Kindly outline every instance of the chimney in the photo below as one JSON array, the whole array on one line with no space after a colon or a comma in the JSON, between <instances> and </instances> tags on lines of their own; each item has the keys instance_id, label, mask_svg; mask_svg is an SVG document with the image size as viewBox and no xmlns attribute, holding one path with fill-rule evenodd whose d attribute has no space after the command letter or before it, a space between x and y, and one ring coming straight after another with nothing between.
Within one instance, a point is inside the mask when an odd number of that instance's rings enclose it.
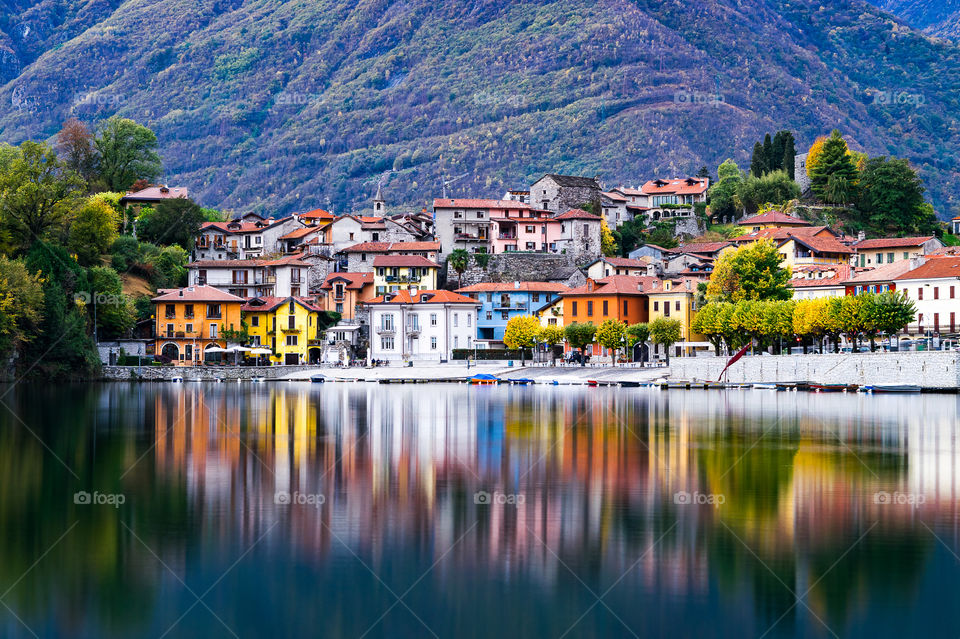
<instances>
[{"instance_id":1,"label":"chimney","mask_svg":"<svg viewBox=\"0 0 960 639\"><path fill-rule=\"evenodd\" d=\"M865 240L865 232L861 230L861 231L858 232L857 237L857 241L859 242Z\"/></svg>"},{"instance_id":2,"label":"chimney","mask_svg":"<svg viewBox=\"0 0 960 639\"><path fill-rule=\"evenodd\" d=\"M179 297L183 297L183 291L182 289L178 291L179 295Z\"/></svg>"},{"instance_id":3,"label":"chimney","mask_svg":"<svg viewBox=\"0 0 960 639\"><path fill-rule=\"evenodd\" d=\"M637 286L638 293L639 292L643 292L643 282L639 282Z\"/></svg>"},{"instance_id":4,"label":"chimney","mask_svg":"<svg viewBox=\"0 0 960 639\"><path fill-rule=\"evenodd\" d=\"M685 287L687 291L691 290L691 282L688 278L685 282Z\"/></svg>"},{"instance_id":5,"label":"chimney","mask_svg":"<svg viewBox=\"0 0 960 639\"><path fill-rule=\"evenodd\" d=\"M515 290L519 290L520 288L520 282L518 281L514 281L514 286Z\"/></svg>"}]
</instances>

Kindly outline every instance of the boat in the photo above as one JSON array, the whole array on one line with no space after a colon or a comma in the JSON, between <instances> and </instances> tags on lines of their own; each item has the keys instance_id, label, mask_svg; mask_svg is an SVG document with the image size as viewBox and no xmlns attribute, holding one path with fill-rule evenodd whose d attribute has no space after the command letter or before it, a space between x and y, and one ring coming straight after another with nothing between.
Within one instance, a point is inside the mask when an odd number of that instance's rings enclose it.
<instances>
[{"instance_id":1,"label":"boat","mask_svg":"<svg viewBox=\"0 0 960 639\"><path fill-rule=\"evenodd\" d=\"M224 382L226 378L222 377L216 377L215 380L215 382L220 383Z\"/></svg>"},{"instance_id":2,"label":"boat","mask_svg":"<svg viewBox=\"0 0 960 639\"><path fill-rule=\"evenodd\" d=\"M313 383L323 383L327 380L326 379L322 374L315 374L310 377L310 381Z\"/></svg>"},{"instance_id":3,"label":"boat","mask_svg":"<svg viewBox=\"0 0 960 639\"><path fill-rule=\"evenodd\" d=\"M477 374L469 378L468 380L470 384L479 385L494 385L500 382L500 379L493 375L487 374L480 373L482 374Z\"/></svg>"},{"instance_id":4,"label":"boat","mask_svg":"<svg viewBox=\"0 0 960 639\"><path fill-rule=\"evenodd\" d=\"M587 385L593 387L599 386L598 385L598 381L596 380L587 380Z\"/></svg>"},{"instance_id":5,"label":"boat","mask_svg":"<svg viewBox=\"0 0 960 639\"><path fill-rule=\"evenodd\" d=\"M200 382L204 381L202 378L198 377L194 378L191 378L190 381L193 382Z\"/></svg>"},{"instance_id":6,"label":"boat","mask_svg":"<svg viewBox=\"0 0 960 639\"><path fill-rule=\"evenodd\" d=\"M251 382L256 383L264 383L266 380L266 378L262 376L254 376L251 378Z\"/></svg>"},{"instance_id":7,"label":"boat","mask_svg":"<svg viewBox=\"0 0 960 639\"><path fill-rule=\"evenodd\" d=\"M778 391L778 385L774 383L753 383L751 388L758 390L769 390Z\"/></svg>"},{"instance_id":8,"label":"boat","mask_svg":"<svg viewBox=\"0 0 960 639\"><path fill-rule=\"evenodd\" d=\"M527 385L534 384L535 380L528 378L518 378L509 380L511 384L523 385Z\"/></svg>"},{"instance_id":9,"label":"boat","mask_svg":"<svg viewBox=\"0 0 960 639\"><path fill-rule=\"evenodd\" d=\"M854 384L824 384L810 383L810 390L814 392L855 392L858 388L858 386Z\"/></svg>"},{"instance_id":10,"label":"boat","mask_svg":"<svg viewBox=\"0 0 960 639\"><path fill-rule=\"evenodd\" d=\"M182 376L175 376L170 378L170 381L174 383L182 383L184 380Z\"/></svg>"},{"instance_id":11,"label":"boat","mask_svg":"<svg viewBox=\"0 0 960 639\"><path fill-rule=\"evenodd\" d=\"M622 381L618 383L622 387L638 387L642 384L638 381Z\"/></svg>"},{"instance_id":12,"label":"boat","mask_svg":"<svg viewBox=\"0 0 960 639\"><path fill-rule=\"evenodd\" d=\"M903 384L877 384L865 386L863 390L872 393L919 393L923 390L919 385Z\"/></svg>"},{"instance_id":13,"label":"boat","mask_svg":"<svg viewBox=\"0 0 960 639\"><path fill-rule=\"evenodd\" d=\"M691 389L705 389L706 387L706 383L701 381L692 381L689 385L690 390Z\"/></svg>"}]
</instances>

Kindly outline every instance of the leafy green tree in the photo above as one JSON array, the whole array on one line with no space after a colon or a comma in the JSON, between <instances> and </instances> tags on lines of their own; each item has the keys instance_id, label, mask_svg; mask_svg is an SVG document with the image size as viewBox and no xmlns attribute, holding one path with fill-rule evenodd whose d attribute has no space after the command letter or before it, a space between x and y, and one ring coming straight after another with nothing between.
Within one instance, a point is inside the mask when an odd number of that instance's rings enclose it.
<instances>
[{"instance_id":1,"label":"leafy green tree","mask_svg":"<svg viewBox=\"0 0 960 639\"><path fill-rule=\"evenodd\" d=\"M843 205L852 200L854 188L852 183L846 177L834 174L828 177L827 184L822 196L825 201L832 204Z\"/></svg>"},{"instance_id":2,"label":"leafy green tree","mask_svg":"<svg viewBox=\"0 0 960 639\"><path fill-rule=\"evenodd\" d=\"M645 323L635 323L626 327L625 331L628 344L632 351L633 348L637 343L644 344L649 340L650 335L649 324Z\"/></svg>"},{"instance_id":3,"label":"leafy green tree","mask_svg":"<svg viewBox=\"0 0 960 639\"><path fill-rule=\"evenodd\" d=\"M604 348L611 352L612 360L615 366L617 360L616 355L618 350L625 345L626 324L616 319L610 318L600 324L597 328L595 336L596 341Z\"/></svg>"},{"instance_id":4,"label":"leafy green tree","mask_svg":"<svg viewBox=\"0 0 960 639\"><path fill-rule=\"evenodd\" d=\"M795 163L796 155L795 140L792 132L787 131L784 140L783 169L792 180L795 176Z\"/></svg>"},{"instance_id":5,"label":"leafy green tree","mask_svg":"<svg viewBox=\"0 0 960 639\"><path fill-rule=\"evenodd\" d=\"M867 230L880 235L905 235L913 233L933 233L937 226L937 221L932 209L923 200L924 187L922 181L905 159L877 157L868 160L860 177L860 196L857 208L860 222Z\"/></svg>"},{"instance_id":6,"label":"leafy green tree","mask_svg":"<svg viewBox=\"0 0 960 639\"><path fill-rule=\"evenodd\" d=\"M776 161L774 159L772 140L770 134L766 133L764 137L762 149L763 148L764 163L767 171L775 170Z\"/></svg>"},{"instance_id":7,"label":"leafy green tree","mask_svg":"<svg viewBox=\"0 0 960 639\"><path fill-rule=\"evenodd\" d=\"M870 295L864 299L864 312L871 342L871 350L876 350L875 337L879 335L893 336L903 330L910 322L914 321L916 314L916 308L913 302L901 292L888 291L883 293Z\"/></svg>"},{"instance_id":8,"label":"leafy green tree","mask_svg":"<svg viewBox=\"0 0 960 639\"><path fill-rule=\"evenodd\" d=\"M47 144L25 141L17 148L7 146L0 148L0 223L5 228L14 244L25 251L36 241L65 230L72 216L73 210L83 194L83 181L78 175L69 170L58 160L55 152Z\"/></svg>"},{"instance_id":9,"label":"leafy green tree","mask_svg":"<svg viewBox=\"0 0 960 639\"><path fill-rule=\"evenodd\" d=\"M766 156L764 154L763 144L759 141L754 144L751 160L751 167L750 172L753 177L758 178L764 175L769 169Z\"/></svg>"},{"instance_id":10,"label":"leafy green tree","mask_svg":"<svg viewBox=\"0 0 960 639\"><path fill-rule=\"evenodd\" d=\"M458 288L462 288L462 276L469 264L470 255L469 252L464 249L454 249L447 258L447 265L454 270L458 276Z\"/></svg>"},{"instance_id":11,"label":"leafy green tree","mask_svg":"<svg viewBox=\"0 0 960 639\"><path fill-rule=\"evenodd\" d=\"M77 211L70 226L69 235L69 247L77 256L79 262L83 265L91 265L98 261L102 255L108 251L117 237L117 231L120 221L117 211L101 199L89 198L85 204Z\"/></svg>"},{"instance_id":12,"label":"leafy green tree","mask_svg":"<svg viewBox=\"0 0 960 639\"><path fill-rule=\"evenodd\" d=\"M781 266L782 258L776 246L769 239L763 239L748 244L737 249L723 252L716 261L707 289L708 298L712 301L727 301L777 299L788 299L792 296L789 281L791 277L790 271Z\"/></svg>"},{"instance_id":13,"label":"leafy green tree","mask_svg":"<svg viewBox=\"0 0 960 639\"><path fill-rule=\"evenodd\" d=\"M137 233L139 238L144 241L159 245L169 245L176 244L188 251L191 249L204 218L201 208L191 200L184 198L174 198L161 201L152 213L142 212L137 225Z\"/></svg>"},{"instance_id":14,"label":"leafy green tree","mask_svg":"<svg viewBox=\"0 0 960 639\"><path fill-rule=\"evenodd\" d=\"M765 204L779 205L800 197L800 188L784 171L771 171L760 177L749 176L737 186L737 197L748 214L754 214Z\"/></svg>"},{"instance_id":15,"label":"leafy green tree","mask_svg":"<svg viewBox=\"0 0 960 639\"><path fill-rule=\"evenodd\" d=\"M34 337L42 320L44 299L42 285L39 277L29 272L23 262L0 255L0 355L6 357L20 349L22 345Z\"/></svg>"},{"instance_id":16,"label":"leafy green tree","mask_svg":"<svg viewBox=\"0 0 960 639\"><path fill-rule=\"evenodd\" d=\"M565 338L572 348L581 351L581 365L585 364L586 353L585 352L586 348L594 342L597 328L593 324L587 323L579 323L575 322L565 326L564 330Z\"/></svg>"},{"instance_id":17,"label":"leafy green tree","mask_svg":"<svg viewBox=\"0 0 960 639\"><path fill-rule=\"evenodd\" d=\"M525 365L525 350L533 347L538 336L541 328L540 322L537 318L530 315L523 315L511 318L507 323L504 334L503 341L506 346L511 349L519 349L521 353L521 365Z\"/></svg>"},{"instance_id":18,"label":"leafy green tree","mask_svg":"<svg viewBox=\"0 0 960 639\"><path fill-rule=\"evenodd\" d=\"M90 287L89 295L78 297L90 313L94 314L93 306L96 306L95 313L98 339L113 339L125 336L134 325L136 314L132 301L123 293L122 282L117 272L108 267L91 267L88 272L88 279Z\"/></svg>"},{"instance_id":19,"label":"leafy green tree","mask_svg":"<svg viewBox=\"0 0 960 639\"><path fill-rule=\"evenodd\" d=\"M113 115L99 127L94 143L98 155L97 172L109 190L123 192L132 186L136 180L154 180L162 174L162 164L157 149L158 143L155 134L148 128L129 119Z\"/></svg>"},{"instance_id":20,"label":"leafy green tree","mask_svg":"<svg viewBox=\"0 0 960 639\"><path fill-rule=\"evenodd\" d=\"M811 170L811 187L817 196L827 201L829 180L833 175L835 181L840 178L850 185L855 185L858 177L857 169L850 155L848 145L838 130L833 130L830 137L823 142L822 152L819 156L815 165Z\"/></svg>"},{"instance_id":21,"label":"leafy green tree","mask_svg":"<svg viewBox=\"0 0 960 639\"><path fill-rule=\"evenodd\" d=\"M711 214L716 220L727 217L736 218L740 211L740 203L737 197L737 189L744 176L735 162L731 159L727 159L718 168L718 181L709 189L710 206Z\"/></svg>"},{"instance_id":22,"label":"leafy green tree","mask_svg":"<svg viewBox=\"0 0 960 639\"><path fill-rule=\"evenodd\" d=\"M127 272L135 264L142 260L140 242L134 237L127 235L122 235L116 239L110 248L111 258L111 265L117 272L122 273Z\"/></svg>"},{"instance_id":23,"label":"leafy green tree","mask_svg":"<svg viewBox=\"0 0 960 639\"><path fill-rule=\"evenodd\" d=\"M154 269L154 275L152 282L156 288L164 288L185 286L187 279L187 266L189 255L180 245L172 245L161 248L152 262Z\"/></svg>"},{"instance_id":24,"label":"leafy green tree","mask_svg":"<svg viewBox=\"0 0 960 639\"><path fill-rule=\"evenodd\" d=\"M651 340L656 344L663 346L666 354L666 362L669 366L670 352L670 347L681 339L682 329L682 325L680 321L675 319L663 317L659 317L649 323Z\"/></svg>"},{"instance_id":25,"label":"leafy green tree","mask_svg":"<svg viewBox=\"0 0 960 639\"><path fill-rule=\"evenodd\" d=\"M89 185L96 179L96 168L97 158L93 136L85 125L76 118L69 118L55 137L55 145L57 154L63 161L66 167L76 173Z\"/></svg>"},{"instance_id":26,"label":"leafy green tree","mask_svg":"<svg viewBox=\"0 0 960 639\"><path fill-rule=\"evenodd\" d=\"M691 324L691 330L695 333L702 335L713 345L716 355L720 356L723 341L724 329L722 317L722 307L723 303L709 303L699 309Z\"/></svg>"},{"instance_id":27,"label":"leafy green tree","mask_svg":"<svg viewBox=\"0 0 960 639\"><path fill-rule=\"evenodd\" d=\"M561 343L564 338L564 329L555 325L542 325L538 332L538 340L542 343L550 347L551 357L551 363L554 364L555 360L554 346Z\"/></svg>"}]
</instances>

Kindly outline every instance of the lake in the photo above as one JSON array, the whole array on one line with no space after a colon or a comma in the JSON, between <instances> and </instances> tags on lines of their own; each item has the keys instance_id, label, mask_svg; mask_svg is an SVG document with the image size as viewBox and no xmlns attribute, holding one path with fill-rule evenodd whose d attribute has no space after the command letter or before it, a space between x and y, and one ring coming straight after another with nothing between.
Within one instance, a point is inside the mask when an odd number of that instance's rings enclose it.
<instances>
[{"instance_id":1,"label":"lake","mask_svg":"<svg viewBox=\"0 0 960 639\"><path fill-rule=\"evenodd\" d=\"M914 396L560 387L473 387L455 384L391 385L349 383L126 384L0 387L0 635L7 637L650 637L860 637L957 636L960 631L960 545L957 395Z\"/></svg>"}]
</instances>

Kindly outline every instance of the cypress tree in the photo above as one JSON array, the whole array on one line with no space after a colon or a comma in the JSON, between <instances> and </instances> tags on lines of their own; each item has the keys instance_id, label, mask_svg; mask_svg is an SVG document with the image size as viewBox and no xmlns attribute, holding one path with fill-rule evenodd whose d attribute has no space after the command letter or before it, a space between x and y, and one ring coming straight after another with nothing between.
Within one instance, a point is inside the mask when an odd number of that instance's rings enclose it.
<instances>
[{"instance_id":1,"label":"cypress tree","mask_svg":"<svg viewBox=\"0 0 960 639\"><path fill-rule=\"evenodd\" d=\"M765 162L766 171L773 170L774 163L773 154L773 147L771 137L769 133L767 133L764 138L762 151Z\"/></svg>"},{"instance_id":2,"label":"cypress tree","mask_svg":"<svg viewBox=\"0 0 960 639\"><path fill-rule=\"evenodd\" d=\"M783 163L786 131L782 130L776 133L773 139L772 150L772 156L770 162L770 171L782 170L784 167Z\"/></svg>"},{"instance_id":3,"label":"cypress tree","mask_svg":"<svg viewBox=\"0 0 960 639\"><path fill-rule=\"evenodd\" d=\"M757 177L761 177L767 170L766 158L762 144L758 140L755 144L753 151L751 162L751 174Z\"/></svg>"},{"instance_id":4,"label":"cypress tree","mask_svg":"<svg viewBox=\"0 0 960 639\"><path fill-rule=\"evenodd\" d=\"M784 140L783 167L785 171L791 179L795 179L795 158L796 154L795 145L795 141L792 132L787 131Z\"/></svg>"}]
</instances>

